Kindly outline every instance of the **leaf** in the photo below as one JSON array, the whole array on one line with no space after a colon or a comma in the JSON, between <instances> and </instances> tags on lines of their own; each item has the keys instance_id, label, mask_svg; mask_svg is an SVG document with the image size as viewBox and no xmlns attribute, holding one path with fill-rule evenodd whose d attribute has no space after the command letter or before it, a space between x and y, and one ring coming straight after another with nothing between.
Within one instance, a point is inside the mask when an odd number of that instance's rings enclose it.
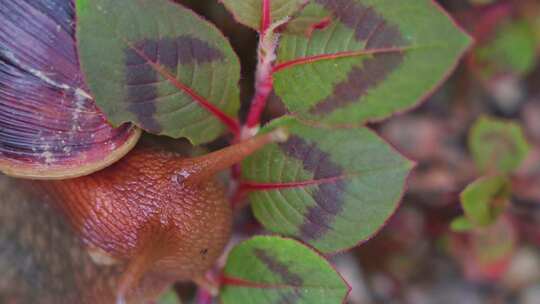
<instances>
[{"instance_id":1,"label":"leaf","mask_svg":"<svg viewBox=\"0 0 540 304\"><path fill-rule=\"evenodd\" d=\"M487 228L476 231L472 234L471 245L478 264L482 265L489 264L494 264L501 261L510 258L513 252L515 251L518 240L517 231L516 231L513 223L506 217L501 216L500 218Z\"/></svg>"},{"instance_id":2,"label":"leaf","mask_svg":"<svg viewBox=\"0 0 540 304\"><path fill-rule=\"evenodd\" d=\"M521 164L527 155L530 148L522 129L519 124L513 122L501 120L484 116L477 120L471 130L469 137L469 145L477 167L483 172L493 171L503 173L509 173L517 169Z\"/></svg>"},{"instance_id":3,"label":"leaf","mask_svg":"<svg viewBox=\"0 0 540 304\"><path fill-rule=\"evenodd\" d=\"M510 186L511 188L510 182L506 176L492 176L490 177L483 177L468 186L461 194L460 198L466 217L471 221L473 225L482 226L486 226L490 225L496 221L498 217L504 210L511 193Z\"/></svg>"},{"instance_id":4,"label":"leaf","mask_svg":"<svg viewBox=\"0 0 540 304\"><path fill-rule=\"evenodd\" d=\"M242 166L245 185L252 190L249 195L255 216L269 230L282 234L295 237L313 246L324 253L332 253L352 247L367 239L377 232L396 209L403 193L405 180L413 165L367 128L349 129L326 129L303 125L289 116L275 121L265 128L264 132L279 126L287 128L291 135L287 142L268 146L245 161Z\"/></svg>"},{"instance_id":5,"label":"leaf","mask_svg":"<svg viewBox=\"0 0 540 304\"><path fill-rule=\"evenodd\" d=\"M507 273L508 267L518 246L519 237L514 224L508 217L502 216L493 225L480 229L475 229L468 232L465 238L461 236L454 235L451 239L451 250L455 256L462 265L464 274L467 279L477 281L500 281Z\"/></svg>"},{"instance_id":6,"label":"leaf","mask_svg":"<svg viewBox=\"0 0 540 304\"><path fill-rule=\"evenodd\" d=\"M239 107L239 92L238 85L240 69L238 60L225 37L214 27L189 10L168 0L77 0L78 27L77 34L81 64L91 91L97 103L115 125L130 121L135 123L150 133L166 135L173 137L187 137L195 144L211 141L224 132L224 124L234 128L236 114Z\"/></svg>"},{"instance_id":7,"label":"leaf","mask_svg":"<svg viewBox=\"0 0 540 304\"><path fill-rule=\"evenodd\" d=\"M535 34L530 24L525 21L519 21L515 22L507 22L500 27L492 40L475 50L477 59L483 67L483 71L486 77L492 77L500 74L509 72L514 74L523 75L529 72L535 67L536 61L536 50L537 46Z\"/></svg>"},{"instance_id":8,"label":"leaf","mask_svg":"<svg viewBox=\"0 0 540 304\"><path fill-rule=\"evenodd\" d=\"M172 289L163 294L157 302L157 304L181 304L181 301L176 292Z\"/></svg>"},{"instance_id":9,"label":"leaf","mask_svg":"<svg viewBox=\"0 0 540 304\"><path fill-rule=\"evenodd\" d=\"M332 18L327 13L317 9L315 6L309 6L301 10L302 14L293 18L283 26L282 32L292 35L311 36L315 30L322 30L329 26L332 22Z\"/></svg>"},{"instance_id":10,"label":"leaf","mask_svg":"<svg viewBox=\"0 0 540 304\"><path fill-rule=\"evenodd\" d=\"M255 30L260 31L263 23L264 10L263 9L263 0L244 0L240 1L236 0L219 0L234 16L237 21ZM270 16L269 25L283 20L296 14L300 9L304 7L306 0L274 0L270 1L270 10L266 13Z\"/></svg>"},{"instance_id":11,"label":"leaf","mask_svg":"<svg viewBox=\"0 0 540 304\"><path fill-rule=\"evenodd\" d=\"M331 24L324 29L313 32L310 37L283 34L278 52L278 57L274 72L275 91L290 111L303 119L331 124L357 124L385 118L397 112L413 107L437 87L455 65L471 41L432 0L397 1L393 0L314 0L304 9L312 16L317 10L321 16L333 16ZM298 18L304 17L302 12Z\"/></svg>"},{"instance_id":12,"label":"leaf","mask_svg":"<svg viewBox=\"0 0 540 304\"><path fill-rule=\"evenodd\" d=\"M231 304L254 303L255 299L257 304L290 303L288 304L304 303L314 304L321 303L328 304L337 303L343 303L350 289L343 279L324 258L309 248L293 240L279 237L259 236L239 244L231 251L224 272L224 285L220 295L223 304Z\"/></svg>"},{"instance_id":13,"label":"leaf","mask_svg":"<svg viewBox=\"0 0 540 304\"><path fill-rule=\"evenodd\" d=\"M474 228L474 226L469 220L469 219L464 216L459 216L461 217L456 218L451 222L451 226L450 227L452 231L457 232L463 232L468 231Z\"/></svg>"}]
</instances>

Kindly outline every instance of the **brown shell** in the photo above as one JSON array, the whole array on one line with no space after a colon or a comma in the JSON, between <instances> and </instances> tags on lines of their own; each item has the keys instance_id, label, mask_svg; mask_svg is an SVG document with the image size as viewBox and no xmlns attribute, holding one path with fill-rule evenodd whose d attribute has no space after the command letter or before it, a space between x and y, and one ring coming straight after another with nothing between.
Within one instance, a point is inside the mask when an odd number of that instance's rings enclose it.
<instances>
[{"instance_id":1,"label":"brown shell","mask_svg":"<svg viewBox=\"0 0 540 304\"><path fill-rule=\"evenodd\" d=\"M139 129L129 124L114 128L108 124L105 117L95 104L85 83L78 60L75 39L75 14L73 2L64 0L17 0L1 2L0 10L0 171L13 176L40 179L57 179L75 177L90 174L109 165L125 155L136 143L141 133Z\"/></svg>"}]
</instances>

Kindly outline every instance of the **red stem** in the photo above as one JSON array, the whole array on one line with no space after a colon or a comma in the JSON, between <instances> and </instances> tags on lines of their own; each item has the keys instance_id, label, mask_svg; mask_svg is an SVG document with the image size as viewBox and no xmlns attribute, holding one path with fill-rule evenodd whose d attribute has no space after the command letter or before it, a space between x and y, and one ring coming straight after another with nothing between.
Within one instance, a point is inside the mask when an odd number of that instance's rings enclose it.
<instances>
[{"instance_id":1,"label":"red stem","mask_svg":"<svg viewBox=\"0 0 540 304\"><path fill-rule=\"evenodd\" d=\"M236 210L243 209L244 206L247 199L248 190L245 189L240 186L237 186L235 192L232 194L231 199L231 207Z\"/></svg>"},{"instance_id":2,"label":"red stem","mask_svg":"<svg viewBox=\"0 0 540 304\"><path fill-rule=\"evenodd\" d=\"M212 304L213 302L213 297L209 292L202 288L198 288L197 294L196 297L196 304Z\"/></svg>"},{"instance_id":3,"label":"red stem","mask_svg":"<svg viewBox=\"0 0 540 304\"><path fill-rule=\"evenodd\" d=\"M242 132L237 133L234 140L236 142L249 138L255 134L254 130L260 123L261 117L267 103L268 98L273 89L273 80L272 76L273 62L273 57L275 57L275 45L269 49L265 49L265 40L272 21L271 6L271 0L263 0L261 25L260 29L258 63L256 73L255 94L251 102L245 125L243 127ZM241 165L237 164L232 169L232 176L237 182L241 177ZM240 190L238 187L235 192L238 194ZM233 207L237 203L233 201ZM272 59L268 60L268 56Z\"/></svg>"},{"instance_id":4,"label":"red stem","mask_svg":"<svg viewBox=\"0 0 540 304\"><path fill-rule=\"evenodd\" d=\"M273 63L271 58L275 57L275 46L269 46L264 42L266 42L268 31L271 25L271 0L263 0L262 15L259 43L259 60L256 73L255 95L252 100L246 123L246 128L251 129L259 125L261 116L267 103L268 98L273 89L272 68ZM252 135L253 134L248 134L243 137Z\"/></svg>"},{"instance_id":5,"label":"red stem","mask_svg":"<svg viewBox=\"0 0 540 304\"><path fill-rule=\"evenodd\" d=\"M250 110L247 118L246 125L249 129L255 127L260 123L260 119L265 108L267 103L268 98L273 88L273 79L271 73L267 73L262 79L258 80L256 86L256 92L251 104Z\"/></svg>"}]
</instances>

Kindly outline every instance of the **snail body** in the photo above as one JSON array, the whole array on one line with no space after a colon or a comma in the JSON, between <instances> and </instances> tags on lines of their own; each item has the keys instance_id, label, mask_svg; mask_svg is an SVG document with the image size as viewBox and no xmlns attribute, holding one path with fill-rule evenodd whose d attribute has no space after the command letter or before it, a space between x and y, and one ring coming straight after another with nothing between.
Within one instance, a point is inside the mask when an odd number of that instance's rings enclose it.
<instances>
[{"instance_id":1,"label":"snail body","mask_svg":"<svg viewBox=\"0 0 540 304\"><path fill-rule=\"evenodd\" d=\"M188 175L184 157L161 151L136 149L121 160L108 168L87 176L61 181L40 182L41 187L52 196L54 201L66 215L74 229L86 244L91 248L99 248L116 260L128 260L140 254L153 255L154 264L152 269L162 273L168 273L182 280L190 279L208 269L218 257L229 238L232 212L223 187L211 178L193 186L186 186L183 182L183 175ZM153 244L151 253L147 250L148 244Z\"/></svg>"},{"instance_id":2,"label":"snail body","mask_svg":"<svg viewBox=\"0 0 540 304\"><path fill-rule=\"evenodd\" d=\"M281 140L285 135L280 129L200 157L186 158L174 153L150 149L135 149L122 159L108 168L86 176L66 180L34 181L44 193L51 196L51 200L66 216L75 231L92 252L97 252L113 262L129 264L119 290L120 294L126 293L145 273L154 272L175 280L198 280L203 278L204 274L215 262L231 236L232 209L223 186L214 178L217 173L233 165L268 143Z\"/></svg>"},{"instance_id":3,"label":"snail body","mask_svg":"<svg viewBox=\"0 0 540 304\"><path fill-rule=\"evenodd\" d=\"M117 289L125 269L125 265L108 266L97 264L93 261L70 226L46 200L43 196L36 195L20 185L26 182L0 175L0 273L0 303L79 304L115 303L117 299ZM155 275L148 275L143 277L138 285L126 296L126 301L131 304L147 304L164 290L170 282Z\"/></svg>"}]
</instances>

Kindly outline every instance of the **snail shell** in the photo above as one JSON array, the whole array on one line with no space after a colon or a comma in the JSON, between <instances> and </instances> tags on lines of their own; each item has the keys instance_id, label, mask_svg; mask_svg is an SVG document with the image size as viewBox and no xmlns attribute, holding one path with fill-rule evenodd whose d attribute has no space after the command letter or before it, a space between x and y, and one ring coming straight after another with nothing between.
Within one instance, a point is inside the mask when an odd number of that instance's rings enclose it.
<instances>
[{"instance_id":1,"label":"snail shell","mask_svg":"<svg viewBox=\"0 0 540 304\"><path fill-rule=\"evenodd\" d=\"M128 124L115 128L109 125L104 115L96 106L89 92L80 69L75 40L75 13L73 0L15 0L3 1L0 7L0 171L11 176L36 179L62 179L86 175L106 167L118 160L134 147L142 132L133 125Z\"/></svg>"}]
</instances>

